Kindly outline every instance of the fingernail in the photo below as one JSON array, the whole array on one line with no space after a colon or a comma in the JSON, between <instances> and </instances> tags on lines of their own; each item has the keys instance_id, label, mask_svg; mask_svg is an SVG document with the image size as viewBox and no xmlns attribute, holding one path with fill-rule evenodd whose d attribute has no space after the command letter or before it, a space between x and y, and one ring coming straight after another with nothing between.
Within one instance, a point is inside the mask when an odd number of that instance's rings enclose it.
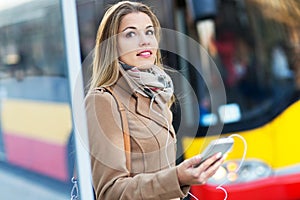
<instances>
[{"instance_id":1,"label":"fingernail","mask_svg":"<svg viewBox=\"0 0 300 200\"><path fill-rule=\"evenodd\" d=\"M221 158L222 154L220 151L219 153L217 153L216 157L217 159Z\"/></svg>"}]
</instances>

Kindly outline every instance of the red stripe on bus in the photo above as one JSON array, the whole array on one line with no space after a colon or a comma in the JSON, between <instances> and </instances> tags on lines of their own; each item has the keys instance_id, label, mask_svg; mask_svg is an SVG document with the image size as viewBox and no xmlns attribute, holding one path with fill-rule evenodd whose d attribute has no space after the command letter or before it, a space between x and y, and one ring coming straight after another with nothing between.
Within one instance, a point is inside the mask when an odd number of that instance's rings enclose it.
<instances>
[{"instance_id":1,"label":"red stripe on bus","mask_svg":"<svg viewBox=\"0 0 300 200\"><path fill-rule=\"evenodd\" d=\"M284 175L278 176L273 176L264 179L231 185L227 185L223 186L227 191L229 200L265 200L294 200L299 199L300 195L300 172L295 174ZM216 188L217 186L207 185L197 185L191 186L191 193L200 199L224 199L225 193L221 190Z\"/></svg>"},{"instance_id":2,"label":"red stripe on bus","mask_svg":"<svg viewBox=\"0 0 300 200\"><path fill-rule=\"evenodd\" d=\"M7 134L3 133L6 155L9 163L43 174L62 181L67 181L68 177L67 168L67 147L61 145L48 143L43 141L40 141L19 136L11 133Z\"/></svg>"}]
</instances>

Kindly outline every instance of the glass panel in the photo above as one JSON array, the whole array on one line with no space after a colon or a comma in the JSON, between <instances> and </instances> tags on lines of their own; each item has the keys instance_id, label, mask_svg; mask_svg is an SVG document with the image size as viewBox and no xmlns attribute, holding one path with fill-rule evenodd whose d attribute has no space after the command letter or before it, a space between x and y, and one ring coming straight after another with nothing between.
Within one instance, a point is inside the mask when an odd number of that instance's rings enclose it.
<instances>
[{"instance_id":1,"label":"glass panel","mask_svg":"<svg viewBox=\"0 0 300 200\"><path fill-rule=\"evenodd\" d=\"M283 99L287 99L292 95L295 90L295 76L297 68L297 60L299 53L299 16L295 13L299 13L300 5L297 1L277 1L275 2L251 0L239 1L225 1L219 1L214 19L203 19L199 21L201 25L197 27L201 39L207 41L200 41L218 67L224 83L227 97L227 105L219 105L218 113L213 113L219 116L219 122L228 123L238 122L255 119L260 114L268 112L276 107ZM213 123L217 123L216 118L212 118L212 113L209 112L211 94L205 92L205 84L201 82L200 87L204 88L199 92L200 102L200 109L202 113L200 120L200 125L207 126ZM211 38L204 36L211 28ZM221 111L226 111L225 116L219 115ZM213 81L214 77L208 77Z\"/></svg>"},{"instance_id":2,"label":"glass panel","mask_svg":"<svg viewBox=\"0 0 300 200\"><path fill-rule=\"evenodd\" d=\"M72 118L69 104L70 100L65 49L61 8L59 0L24 0L20 1L10 1L9 5L2 7L0 14L0 130L0 170L1 178L0 199L68 199L70 194L70 179L74 154L72 147Z\"/></svg>"}]
</instances>

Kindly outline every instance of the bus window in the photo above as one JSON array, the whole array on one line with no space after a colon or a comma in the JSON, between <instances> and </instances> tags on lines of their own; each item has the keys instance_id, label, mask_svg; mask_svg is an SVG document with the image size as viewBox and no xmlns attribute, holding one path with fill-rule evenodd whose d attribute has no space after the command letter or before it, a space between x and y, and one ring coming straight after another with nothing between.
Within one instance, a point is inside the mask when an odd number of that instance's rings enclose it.
<instances>
[{"instance_id":1,"label":"bus window","mask_svg":"<svg viewBox=\"0 0 300 200\"><path fill-rule=\"evenodd\" d=\"M200 91L198 94L200 101L200 111L202 111L200 118L200 124L205 127L215 123L233 124L247 121L247 126L253 121L258 125L257 117L263 113L268 114L268 112L278 110L278 103L284 99L291 98L296 89L295 75L297 70L297 48L295 44L299 44L299 22L298 18L291 18L290 14L284 9L292 3L282 1L273 4L266 1L244 0L246 1L229 1L223 0L216 3L213 14L199 18L199 14L196 22L197 26L188 27L190 32L198 32L199 42L208 53L216 65L222 77L226 93L227 105L219 105L218 113L214 113L219 121L213 120L209 120L211 102L210 95L205 88L205 83L200 83ZM299 4L293 3L294 9L299 9ZM224 111L228 113L221 116L220 111ZM205 78L213 80L213 76ZM289 22L285 18L291 19Z\"/></svg>"}]
</instances>

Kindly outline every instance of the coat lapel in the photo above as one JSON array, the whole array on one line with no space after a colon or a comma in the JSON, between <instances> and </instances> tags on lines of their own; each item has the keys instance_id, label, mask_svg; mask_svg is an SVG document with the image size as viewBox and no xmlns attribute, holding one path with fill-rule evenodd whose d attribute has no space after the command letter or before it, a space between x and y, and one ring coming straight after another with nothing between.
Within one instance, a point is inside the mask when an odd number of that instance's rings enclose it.
<instances>
[{"instance_id":1,"label":"coat lapel","mask_svg":"<svg viewBox=\"0 0 300 200\"><path fill-rule=\"evenodd\" d=\"M122 102L127 109L131 109L129 105L130 105L130 101L136 101L135 104L135 108L137 113L147 118L152 120L161 126L168 130L168 127L172 136L175 136L174 130L171 123L172 115L170 111L166 106L164 110L163 110L156 104L158 103L153 102L152 107L152 109L150 109L150 105L151 101L150 98L144 96L134 91L134 88L129 79L126 75L122 68L120 70L121 76L116 84L113 89L114 89L117 94L120 98ZM166 121L168 119L169 127Z\"/></svg>"},{"instance_id":2,"label":"coat lapel","mask_svg":"<svg viewBox=\"0 0 300 200\"><path fill-rule=\"evenodd\" d=\"M168 125L166 121L167 119L170 126L169 129L171 126L171 125L168 119L170 119L170 112L168 116L167 114L169 113L167 111L163 112L159 106L154 102L153 101L152 108L151 110L150 107L150 99L139 94L137 94L138 96L136 105L137 113L145 117L154 121L165 128L168 129Z\"/></svg>"}]
</instances>

